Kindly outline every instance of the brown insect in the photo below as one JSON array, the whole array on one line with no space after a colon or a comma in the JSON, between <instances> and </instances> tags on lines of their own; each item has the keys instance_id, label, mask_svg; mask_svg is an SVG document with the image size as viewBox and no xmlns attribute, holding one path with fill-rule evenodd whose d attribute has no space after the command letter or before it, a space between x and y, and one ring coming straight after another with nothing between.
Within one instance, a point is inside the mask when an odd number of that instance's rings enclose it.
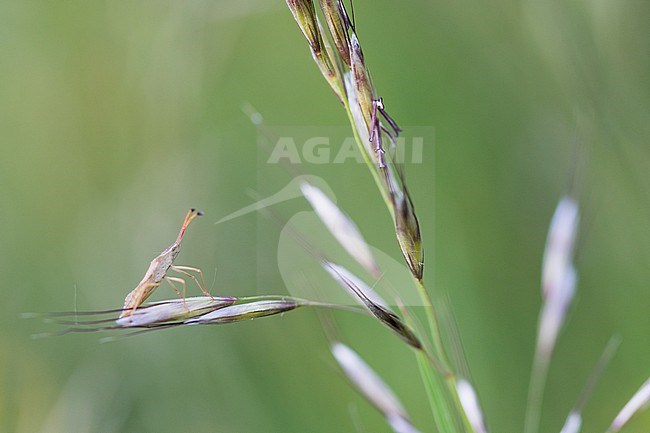
<instances>
[{"instance_id":1,"label":"brown insect","mask_svg":"<svg viewBox=\"0 0 650 433\"><path fill-rule=\"evenodd\" d=\"M184 303L186 288L186 282L181 278L168 276L167 272L171 269L192 279L199 287L204 295L212 297L206 290L203 274L200 269L186 266L176 266L173 263L180 251L181 241L190 222L204 213L191 208L186 215L177 238L175 242L166 249L158 256L152 260L150 265L142 280L126 297L120 318L132 315L135 311L153 292L161 283L163 279L168 282L179 296L182 296ZM193 275L187 271L195 272L200 276L200 281ZM174 283L182 284L182 291L180 291Z\"/></svg>"}]
</instances>

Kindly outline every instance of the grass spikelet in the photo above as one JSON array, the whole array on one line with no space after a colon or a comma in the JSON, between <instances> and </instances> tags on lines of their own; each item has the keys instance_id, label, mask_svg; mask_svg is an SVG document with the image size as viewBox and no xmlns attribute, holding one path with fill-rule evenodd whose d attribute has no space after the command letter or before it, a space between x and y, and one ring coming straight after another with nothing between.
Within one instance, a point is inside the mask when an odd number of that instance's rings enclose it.
<instances>
[{"instance_id":1,"label":"grass spikelet","mask_svg":"<svg viewBox=\"0 0 650 433\"><path fill-rule=\"evenodd\" d=\"M385 301L373 290L353 274L346 269L340 266L330 262L326 262L322 265L338 283L344 288L350 292L367 308L369 312L381 322L388 327L405 342L414 348L419 350L423 349L422 343L408 325L398 316L388 308Z\"/></svg>"},{"instance_id":2,"label":"grass spikelet","mask_svg":"<svg viewBox=\"0 0 650 433\"><path fill-rule=\"evenodd\" d=\"M296 309L301 306L306 305L296 300L286 300L281 299L277 300L264 300L229 306L195 318L185 321L184 324L222 324L242 321L279 314Z\"/></svg>"},{"instance_id":3,"label":"grass spikelet","mask_svg":"<svg viewBox=\"0 0 650 433\"><path fill-rule=\"evenodd\" d=\"M305 197L310 203L316 213L331 233L349 254L370 273L377 277L380 277L380 270L373 256L369 247L357 226L348 216L343 213L329 197L318 188L311 185L305 182L301 185L301 189Z\"/></svg>"},{"instance_id":4,"label":"grass spikelet","mask_svg":"<svg viewBox=\"0 0 650 433\"><path fill-rule=\"evenodd\" d=\"M357 353L344 344L336 342L332 346L331 351L339 364L349 379L365 398L384 415L395 432L418 432L413 426L407 413L402 404L390 388L363 360Z\"/></svg>"},{"instance_id":5,"label":"grass spikelet","mask_svg":"<svg viewBox=\"0 0 650 433\"><path fill-rule=\"evenodd\" d=\"M309 44L312 55L325 79L341 101L343 101L343 96L341 92L342 86L340 78L340 74L334 58L334 53L329 44L326 38L323 37L323 31L315 11L314 3L310 0L285 0L293 15L295 20Z\"/></svg>"},{"instance_id":6,"label":"grass spikelet","mask_svg":"<svg viewBox=\"0 0 650 433\"><path fill-rule=\"evenodd\" d=\"M373 150L370 140L370 135L368 126L367 126L357 97L357 93L352 72L350 70L344 74L344 83L347 95L348 95L348 105L354 128L358 135L358 139L362 146L361 150L366 157L370 162L374 174L376 172L375 168L378 164L377 155Z\"/></svg>"},{"instance_id":7,"label":"grass spikelet","mask_svg":"<svg viewBox=\"0 0 650 433\"><path fill-rule=\"evenodd\" d=\"M286 2L294 18L303 34L307 40L313 52L320 52L322 48L322 38L317 23L315 9L313 1L307 0L287 0Z\"/></svg>"},{"instance_id":8,"label":"grass spikelet","mask_svg":"<svg viewBox=\"0 0 650 433\"><path fill-rule=\"evenodd\" d=\"M138 327L169 322L175 322L185 320L208 313L233 304L237 298L225 298L195 297L182 300L173 300L153 303L144 307L137 309L132 315L116 319L117 324L123 327Z\"/></svg>"},{"instance_id":9,"label":"grass spikelet","mask_svg":"<svg viewBox=\"0 0 650 433\"><path fill-rule=\"evenodd\" d=\"M349 44L350 46L349 30L351 27L351 22L343 4L340 0L319 0L321 9L331 35L340 57L347 67L351 67Z\"/></svg>"},{"instance_id":10,"label":"grass spikelet","mask_svg":"<svg viewBox=\"0 0 650 433\"><path fill-rule=\"evenodd\" d=\"M367 130L372 130L373 118L373 103L376 98L374 89L369 72L366 66L363 53L358 39L356 34L352 33L349 44L351 68L354 86L356 93L356 100L360 108Z\"/></svg>"},{"instance_id":11,"label":"grass spikelet","mask_svg":"<svg viewBox=\"0 0 650 433\"><path fill-rule=\"evenodd\" d=\"M424 269L424 254L419 223L410 194L404 183L404 179L400 172L395 170L392 166L388 165L382 171L389 193L390 200L393 206L395 229L399 246L403 256L414 278L421 282Z\"/></svg>"}]
</instances>

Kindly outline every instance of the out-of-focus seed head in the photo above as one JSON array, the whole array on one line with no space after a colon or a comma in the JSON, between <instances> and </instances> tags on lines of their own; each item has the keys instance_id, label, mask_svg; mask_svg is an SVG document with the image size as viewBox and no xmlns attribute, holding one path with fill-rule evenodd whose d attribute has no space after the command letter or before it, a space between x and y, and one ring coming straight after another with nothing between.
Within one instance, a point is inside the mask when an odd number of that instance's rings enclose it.
<instances>
[{"instance_id":1,"label":"out-of-focus seed head","mask_svg":"<svg viewBox=\"0 0 650 433\"><path fill-rule=\"evenodd\" d=\"M471 384L466 379L459 379L456 384L456 388L458 396L464 411L473 429L474 433L487 433L482 411L480 407L476 393Z\"/></svg>"},{"instance_id":2,"label":"out-of-focus seed head","mask_svg":"<svg viewBox=\"0 0 650 433\"><path fill-rule=\"evenodd\" d=\"M543 262L542 275L542 287L544 297L549 297L553 291L562 286L565 278L565 274L571 265L576 235L578 227L579 215L578 204L572 199L565 196L559 203L553 216L548 233Z\"/></svg>"},{"instance_id":3,"label":"out-of-focus seed head","mask_svg":"<svg viewBox=\"0 0 650 433\"><path fill-rule=\"evenodd\" d=\"M648 379L628 402L618 414L612 423L608 431L612 433L620 431L628 422L636 414L650 406L650 379Z\"/></svg>"},{"instance_id":4,"label":"out-of-focus seed head","mask_svg":"<svg viewBox=\"0 0 650 433\"><path fill-rule=\"evenodd\" d=\"M572 411L568 416L562 429L559 433L579 433L581 429L582 423L582 417L580 413Z\"/></svg>"},{"instance_id":5,"label":"out-of-focus seed head","mask_svg":"<svg viewBox=\"0 0 650 433\"><path fill-rule=\"evenodd\" d=\"M335 203L324 193L319 189L305 182L301 186L301 190L306 199L309 201L316 213L331 233L349 254L369 272L378 277L380 274L379 268L371 252L370 248L364 239L355 223L337 207Z\"/></svg>"},{"instance_id":6,"label":"out-of-focus seed head","mask_svg":"<svg viewBox=\"0 0 650 433\"><path fill-rule=\"evenodd\" d=\"M420 433L420 431L414 427L410 420L404 418L398 415L389 415L385 417L387 421L395 433Z\"/></svg>"},{"instance_id":7,"label":"out-of-focus seed head","mask_svg":"<svg viewBox=\"0 0 650 433\"><path fill-rule=\"evenodd\" d=\"M350 55L350 41L349 36L350 24L350 20L343 4L340 0L319 0L320 5L331 35L340 57L343 62L349 67L351 66Z\"/></svg>"},{"instance_id":8,"label":"out-of-focus seed head","mask_svg":"<svg viewBox=\"0 0 650 433\"><path fill-rule=\"evenodd\" d=\"M555 346L559 332L565 320L568 309L575 295L577 279L577 273L571 266L564 274L565 279L545 300L540 317L538 335L538 353L546 357L550 357Z\"/></svg>"},{"instance_id":9,"label":"out-of-focus seed head","mask_svg":"<svg viewBox=\"0 0 650 433\"><path fill-rule=\"evenodd\" d=\"M331 349L332 353L343 370L352 383L365 398L376 408L383 414L391 428L396 433L421 433L413 425L406 411L397 397L390 388L377 374L357 353L347 346L341 343L334 343Z\"/></svg>"},{"instance_id":10,"label":"out-of-focus seed head","mask_svg":"<svg viewBox=\"0 0 650 433\"><path fill-rule=\"evenodd\" d=\"M386 416L398 416L401 418L409 419L406 411L400 401L388 386L357 353L347 346L341 343L335 343L332 347L331 351L347 376L357 388L380 412Z\"/></svg>"},{"instance_id":11,"label":"out-of-focus seed head","mask_svg":"<svg viewBox=\"0 0 650 433\"><path fill-rule=\"evenodd\" d=\"M554 349L559 332L564 322L567 311L575 294L577 279L577 274L572 262L574 245L578 227L578 218L579 214L577 203L571 199L565 197L559 203L554 214L550 226L544 256L542 270L542 290L544 298L544 303L540 317L538 333L538 353L543 356L550 357Z\"/></svg>"},{"instance_id":12,"label":"out-of-focus seed head","mask_svg":"<svg viewBox=\"0 0 650 433\"><path fill-rule=\"evenodd\" d=\"M367 301L385 308L383 309L389 309L388 304L374 289L369 286L362 280L344 267L331 262L326 261L322 263L324 269L359 303L364 306L367 306Z\"/></svg>"}]
</instances>

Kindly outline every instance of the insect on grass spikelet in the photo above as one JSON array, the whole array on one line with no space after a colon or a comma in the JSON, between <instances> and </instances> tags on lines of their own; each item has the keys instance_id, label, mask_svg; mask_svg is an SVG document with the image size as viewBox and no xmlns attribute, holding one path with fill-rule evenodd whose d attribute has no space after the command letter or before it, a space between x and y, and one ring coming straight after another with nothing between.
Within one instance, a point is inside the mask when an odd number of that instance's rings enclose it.
<instances>
[{"instance_id":1,"label":"insect on grass spikelet","mask_svg":"<svg viewBox=\"0 0 650 433\"><path fill-rule=\"evenodd\" d=\"M200 269L191 267L174 265L174 261L180 252L181 244L186 231L189 225L195 218L203 215L203 213L195 209L190 209L186 215L176 240L159 255L151 261L150 265L141 281L125 298L122 312L120 318L127 317L133 314L137 309L153 292L161 283L163 280L167 281L170 285L184 300L186 288L186 282L181 278L168 276L167 273L171 269L192 279L199 287L205 296L211 296L206 289L202 271ZM196 272L199 276L201 281L191 274L188 271ZM182 292L177 288L175 283L182 285Z\"/></svg>"}]
</instances>

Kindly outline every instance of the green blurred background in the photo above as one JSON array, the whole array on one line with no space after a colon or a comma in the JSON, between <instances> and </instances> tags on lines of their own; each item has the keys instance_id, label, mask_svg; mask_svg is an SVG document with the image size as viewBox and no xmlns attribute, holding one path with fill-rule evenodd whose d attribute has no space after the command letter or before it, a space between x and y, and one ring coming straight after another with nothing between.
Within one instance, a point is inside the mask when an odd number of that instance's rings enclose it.
<instances>
[{"instance_id":1,"label":"green blurred background","mask_svg":"<svg viewBox=\"0 0 650 433\"><path fill-rule=\"evenodd\" d=\"M53 325L19 318L20 312L116 308L141 277L150 260L173 240L185 209L198 206L208 214L191 228L178 262L203 268L209 281L216 270L215 294L285 293L272 241L278 228L254 215L214 226L213 221L252 202L248 191L270 192L289 180L281 165L264 164L265 154L257 146L257 131L240 109L243 103L252 103L271 125L313 128L314 134L347 124L344 113L312 62L306 44L282 1L30 1L0 0L0 272L3 297L0 318L0 432L280 432L389 431L382 418L348 387L331 358L319 319L311 310L225 327L180 328L101 345L97 334L33 340L31 334L58 329ZM435 127L435 141L424 149L424 163L408 166L408 181L420 219L427 253L426 284L451 296L473 376L492 432L521 432L540 296L540 265L548 223L557 202L576 176L583 217L577 255L580 290L551 367L541 431L559 431L585 379L611 334L620 334L623 343L585 411L585 432L602 431L650 373L650 174L650 3L644 1L576 0L472 2L471 1L356 1L357 29L376 84L391 114L404 126ZM394 387L422 431L435 431L413 355L399 340L370 319L337 312L336 319L347 341ZM384 207L363 165L301 166L322 176L374 246L400 259ZM650 414L634 420L630 432L650 429ZM276 210L286 216L307 204L296 202ZM173 295L164 288L154 298ZM576 147L583 153L575 165Z\"/></svg>"}]
</instances>

